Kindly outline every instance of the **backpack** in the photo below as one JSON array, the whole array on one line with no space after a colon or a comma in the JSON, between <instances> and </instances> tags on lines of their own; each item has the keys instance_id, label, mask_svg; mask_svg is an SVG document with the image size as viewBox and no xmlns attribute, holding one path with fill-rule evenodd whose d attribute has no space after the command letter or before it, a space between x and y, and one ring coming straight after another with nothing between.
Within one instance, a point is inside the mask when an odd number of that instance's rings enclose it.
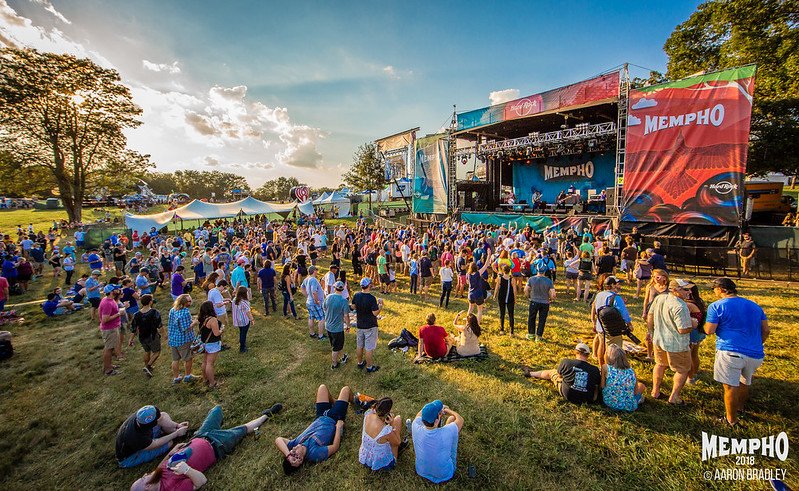
<instances>
[{"instance_id":1,"label":"backpack","mask_svg":"<svg viewBox=\"0 0 799 491\"><path fill-rule=\"evenodd\" d=\"M627 327L620 311L614 304L617 294L614 293L609 297L606 305L601 307L597 311L597 317L604 331L610 336L619 336L623 334L627 331Z\"/></svg>"},{"instance_id":2,"label":"backpack","mask_svg":"<svg viewBox=\"0 0 799 491\"><path fill-rule=\"evenodd\" d=\"M4 360L12 357L14 352L11 340L11 333L6 331L0 331L0 360Z\"/></svg>"}]
</instances>

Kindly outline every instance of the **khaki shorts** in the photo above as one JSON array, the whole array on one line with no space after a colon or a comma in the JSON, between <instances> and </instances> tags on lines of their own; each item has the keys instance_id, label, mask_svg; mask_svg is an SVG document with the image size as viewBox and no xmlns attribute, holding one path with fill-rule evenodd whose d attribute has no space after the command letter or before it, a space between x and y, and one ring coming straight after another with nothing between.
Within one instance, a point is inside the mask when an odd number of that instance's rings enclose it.
<instances>
[{"instance_id":1,"label":"khaki shorts","mask_svg":"<svg viewBox=\"0 0 799 491\"><path fill-rule=\"evenodd\" d=\"M378 336L378 328L376 327L366 329L356 329L356 347L365 349L367 351L372 351L376 348L377 344Z\"/></svg>"},{"instance_id":2,"label":"khaki shorts","mask_svg":"<svg viewBox=\"0 0 799 491\"><path fill-rule=\"evenodd\" d=\"M719 350L716 353L714 365L714 379L718 382L734 387L738 387L742 383L745 385L751 385L753 376L755 372L763 362L763 359L757 359L735 352Z\"/></svg>"},{"instance_id":3,"label":"khaki shorts","mask_svg":"<svg viewBox=\"0 0 799 491\"><path fill-rule=\"evenodd\" d=\"M610 336L603 333L597 333L596 336L600 340L604 338L606 346L613 344L617 345L618 347L623 348L623 335L614 336Z\"/></svg>"},{"instance_id":4,"label":"khaki shorts","mask_svg":"<svg viewBox=\"0 0 799 491\"><path fill-rule=\"evenodd\" d=\"M675 372L683 374L690 372L692 365L690 350L682 352L668 352L656 345L654 347L654 357L657 365L666 366L670 367Z\"/></svg>"},{"instance_id":5,"label":"khaki shorts","mask_svg":"<svg viewBox=\"0 0 799 491\"><path fill-rule=\"evenodd\" d=\"M173 361L188 361L192 359L193 355L191 348L192 343L190 342L178 347L171 347L171 356Z\"/></svg>"},{"instance_id":6,"label":"khaki shorts","mask_svg":"<svg viewBox=\"0 0 799 491\"><path fill-rule=\"evenodd\" d=\"M104 342L104 350L110 350L115 349L118 343L119 339L119 328L104 330L101 331L102 338Z\"/></svg>"},{"instance_id":7,"label":"khaki shorts","mask_svg":"<svg viewBox=\"0 0 799 491\"><path fill-rule=\"evenodd\" d=\"M421 277L421 285L424 286L429 286L432 284L433 278L432 276L428 277Z\"/></svg>"}]
</instances>

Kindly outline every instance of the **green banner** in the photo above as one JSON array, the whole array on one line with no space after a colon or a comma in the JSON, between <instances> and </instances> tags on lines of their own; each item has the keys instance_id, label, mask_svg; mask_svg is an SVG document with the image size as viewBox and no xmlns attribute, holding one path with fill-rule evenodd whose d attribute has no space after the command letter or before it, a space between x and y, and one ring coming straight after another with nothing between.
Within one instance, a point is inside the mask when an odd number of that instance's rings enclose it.
<instances>
[{"instance_id":1,"label":"green banner","mask_svg":"<svg viewBox=\"0 0 799 491\"><path fill-rule=\"evenodd\" d=\"M528 216L513 214L479 213L461 213L461 219L467 223L503 226L514 225L518 228L523 228L529 225L533 229L537 232L542 232L553 225L553 221L550 217L542 216Z\"/></svg>"}]
</instances>

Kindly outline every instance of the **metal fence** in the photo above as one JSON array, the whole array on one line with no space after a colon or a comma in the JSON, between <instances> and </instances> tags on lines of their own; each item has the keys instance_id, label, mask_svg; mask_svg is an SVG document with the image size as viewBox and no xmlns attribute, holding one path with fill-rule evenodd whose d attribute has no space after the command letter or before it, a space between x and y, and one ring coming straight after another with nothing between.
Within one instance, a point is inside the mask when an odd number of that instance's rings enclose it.
<instances>
[{"instance_id":1,"label":"metal fence","mask_svg":"<svg viewBox=\"0 0 799 491\"><path fill-rule=\"evenodd\" d=\"M734 248L715 246L663 245L670 271L684 273L691 275L702 275L743 277L739 256ZM799 279L799 248L787 247L758 247L750 266L750 273L748 277L771 280L787 280L791 281Z\"/></svg>"}]
</instances>

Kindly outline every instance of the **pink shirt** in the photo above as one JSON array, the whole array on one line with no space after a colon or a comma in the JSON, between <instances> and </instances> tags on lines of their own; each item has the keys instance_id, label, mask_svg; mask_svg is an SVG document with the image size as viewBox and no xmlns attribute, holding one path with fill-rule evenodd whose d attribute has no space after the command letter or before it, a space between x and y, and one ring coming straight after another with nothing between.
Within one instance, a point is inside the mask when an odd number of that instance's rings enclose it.
<instances>
[{"instance_id":1,"label":"pink shirt","mask_svg":"<svg viewBox=\"0 0 799 491\"><path fill-rule=\"evenodd\" d=\"M98 307L98 312L100 320L100 330L102 331L115 329L120 327L121 323L120 317L116 317L107 323L103 323L102 319L104 315L112 316L120 312L116 300L110 297L104 297L101 301Z\"/></svg>"},{"instance_id":2,"label":"pink shirt","mask_svg":"<svg viewBox=\"0 0 799 491\"><path fill-rule=\"evenodd\" d=\"M5 290L9 288L9 284L6 278L1 276L0 277L0 301L2 301L7 300L7 299L5 295Z\"/></svg>"},{"instance_id":3,"label":"pink shirt","mask_svg":"<svg viewBox=\"0 0 799 491\"><path fill-rule=\"evenodd\" d=\"M195 438L190 441L188 447L192 449L192 453L187 462L190 467L201 472L205 472L209 468L217 461L211 444L205 438ZM191 479L185 475L180 475L175 473L168 468L165 461L162 465L163 469L163 474L160 483L160 491L193 491L193 485Z\"/></svg>"}]
</instances>

